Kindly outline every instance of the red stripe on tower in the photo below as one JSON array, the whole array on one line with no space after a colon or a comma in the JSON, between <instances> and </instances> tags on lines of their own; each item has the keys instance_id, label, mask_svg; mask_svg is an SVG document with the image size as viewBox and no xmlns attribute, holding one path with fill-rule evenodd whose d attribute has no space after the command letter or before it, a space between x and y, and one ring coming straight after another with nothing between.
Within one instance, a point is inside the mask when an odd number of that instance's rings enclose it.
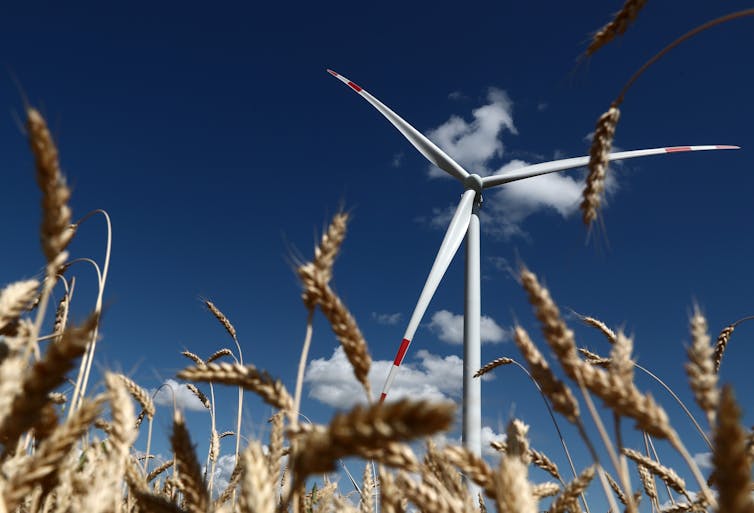
<instances>
[{"instance_id":1,"label":"red stripe on tower","mask_svg":"<svg viewBox=\"0 0 754 513\"><path fill-rule=\"evenodd\" d=\"M411 340L403 339L400 346L395 358L394 363L395 366L400 366L407 350Z\"/></svg>"},{"instance_id":2,"label":"red stripe on tower","mask_svg":"<svg viewBox=\"0 0 754 513\"><path fill-rule=\"evenodd\" d=\"M357 92L359 92L363 89L361 87L354 83L350 81L349 80L348 85Z\"/></svg>"},{"instance_id":3,"label":"red stripe on tower","mask_svg":"<svg viewBox=\"0 0 754 513\"><path fill-rule=\"evenodd\" d=\"M681 152L691 151L692 150L690 146L681 146L677 147L671 147L665 148L666 153Z\"/></svg>"}]
</instances>

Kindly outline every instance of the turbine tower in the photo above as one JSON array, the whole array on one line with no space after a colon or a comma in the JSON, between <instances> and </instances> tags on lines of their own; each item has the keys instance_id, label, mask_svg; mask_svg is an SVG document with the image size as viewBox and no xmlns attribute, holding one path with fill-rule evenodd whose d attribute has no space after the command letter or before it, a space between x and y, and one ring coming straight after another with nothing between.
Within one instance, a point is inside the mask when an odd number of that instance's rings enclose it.
<instances>
[{"instance_id":1,"label":"turbine tower","mask_svg":"<svg viewBox=\"0 0 754 513\"><path fill-rule=\"evenodd\" d=\"M481 366L481 346L480 333L481 311L480 276L480 222L478 213L482 203L482 194L485 189L536 176L586 166L590 160L588 156L565 159L531 165L503 174L482 177L467 171L427 138L389 108L361 87L340 74L328 69L329 73L347 85L373 106L395 126L417 150L433 164L463 183L464 192L452 218L407 327L381 393L380 402L384 401L422 318L439 284L462 241L466 237L466 253L464 329L463 406L462 439L465 447L477 455L481 455L481 382L472 376ZM740 147L727 145L705 145L701 146L678 146L619 152L609 154L608 161L620 160L638 157L692 151L734 149Z\"/></svg>"}]
</instances>

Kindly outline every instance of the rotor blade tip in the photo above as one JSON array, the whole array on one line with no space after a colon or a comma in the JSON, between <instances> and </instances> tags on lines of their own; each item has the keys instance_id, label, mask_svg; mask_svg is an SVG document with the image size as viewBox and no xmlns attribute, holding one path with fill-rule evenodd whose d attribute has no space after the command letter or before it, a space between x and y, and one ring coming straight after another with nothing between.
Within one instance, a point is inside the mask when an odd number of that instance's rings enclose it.
<instances>
[{"instance_id":1,"label":"rotor blade tip","mask_svg":"<svg viewBox=\"0 0 754 513\"><path fill-rule=\"evenodd\" d=\"M328 68L328 69L325 70L330 74L337 77L338 75L338 73L334 71L333 70Z\"/></svg>"},{"instance_id":2,"label":"rotor blade tip","mask_svg":"<svg viewBox=\"0 0 754 513\"><path fill-rule=\"evenodd\" d=\"M717 145L716 148L719 149L726 149L737 150L742 148L740 146L732 145Z\"/></svg>"}]
</instances>

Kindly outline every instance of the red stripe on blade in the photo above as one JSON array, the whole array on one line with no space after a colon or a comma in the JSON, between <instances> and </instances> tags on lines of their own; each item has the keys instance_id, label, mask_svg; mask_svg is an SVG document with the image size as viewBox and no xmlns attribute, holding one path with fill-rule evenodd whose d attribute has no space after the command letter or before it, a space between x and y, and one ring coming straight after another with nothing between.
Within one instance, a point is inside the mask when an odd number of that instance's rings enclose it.
<instances>
[{"instance_id":1,"label":"red stripe on blade","mask_svg":"<svg viewBox=\"0 0 754 513\"><path fill-rule=\"evenodd\" d=\"M689 146L682 146L678 147L671 147L665 148L666 153L680 152L691 151L691 147Z\"/></svg>"},{"instance_id":2,"label":"red stripe on blade","mask_svg":"<svg viewBox=\"0 0 754 513\"><path fill-rule=\"evenodd\" d=\"M330 69L327 69L327 72L336 77L340 76L334 71Z\"/></svg>"},{"instance_id":3,"label":"red stripe on blade","mask_svg":"<svg viewBox=\"0 0 754 513\"><path fill-rule=\"evenodd\" d=\"M381 394L379 402L380 404L384 402L386 398L387 394L383 392Z\"/></svg>"},{"instance_id":4,"label":"red stripe on blade","mask_svg":"<svg viewBox=\"0 0 754 513\"><path fill-rule=\"evenodd\" d=\"M359 92L363 89L362 88L356 84L350 81L349 80L348 85L356 91Z\"/></svg>"},{"instance_id":5,"label":"red stripe on blade","mask_svg":"<svg viewBox=\"0 0 754 513\"><path fill-rule=\"evenodd\" d=\"M716 145L715 147L718 149L740 149L740 147L739 146L731 145Z\"/></svg>"},{"instance_id":6,"label":"red stripe on blade","mask_svg":"<svg viewBox=\"0 0 754 513\"><path fill-rule=\"evenodd\" d=\"M403 339L400 346L395 358L394 363L395 366L400 366L403 359L410 343L409 339Z\"/></svg>"}]
</instances>

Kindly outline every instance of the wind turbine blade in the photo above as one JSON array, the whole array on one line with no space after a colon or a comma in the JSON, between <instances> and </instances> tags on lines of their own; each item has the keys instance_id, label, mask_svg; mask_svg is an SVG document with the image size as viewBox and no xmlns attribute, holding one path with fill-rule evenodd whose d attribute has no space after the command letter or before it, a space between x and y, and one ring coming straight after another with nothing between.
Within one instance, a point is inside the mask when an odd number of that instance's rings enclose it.
<instances>
[{"instance_id":1,"label":"wind turbine blade","mask_svg":"<svg viewBox=\"0 0 754 513\"><path fill-rule=\"evenodd\" d=\"M438 252L413 313L410 319L392 366L381 393L380 402L384 401L397 371L403 360L407 350L422 318L440 282L459 247L467 231L471 217L474 199L476 192L470 189L465 191L451 220L447 231Z\"/></svg>"},{"instance_id":2,"label":"wind turbine blade","mask_svg":"<svg viewBox=\"0 0 754 513\"><path fill-rule=\"evenodd\" d=\"M487 188L535 176L581 167L586 166L589 161L589 156L584 156L541 163L528 166L500 175L487 176L482 179L483 187ZM695 151L741 149L737 146L725 145L703 145L699 146L679 146L637 150L612 153L608 156L608 161L629 159L637 157Z\"/></svg>"},{"instance_id":3,"label":"wind turbine blade","mask_svg":"<svg viewBox=\"0 0 754 513\"><path fill-rule=\"evenodd\" d=\"M345 77L332 70L328 69L327 71L354 90L371 104L381 113L406 137L413 146L433 164L442 169L454 177L462 181L470 174L432 142L389 108L365 90Z\"/></svg>"}]
</instances>

